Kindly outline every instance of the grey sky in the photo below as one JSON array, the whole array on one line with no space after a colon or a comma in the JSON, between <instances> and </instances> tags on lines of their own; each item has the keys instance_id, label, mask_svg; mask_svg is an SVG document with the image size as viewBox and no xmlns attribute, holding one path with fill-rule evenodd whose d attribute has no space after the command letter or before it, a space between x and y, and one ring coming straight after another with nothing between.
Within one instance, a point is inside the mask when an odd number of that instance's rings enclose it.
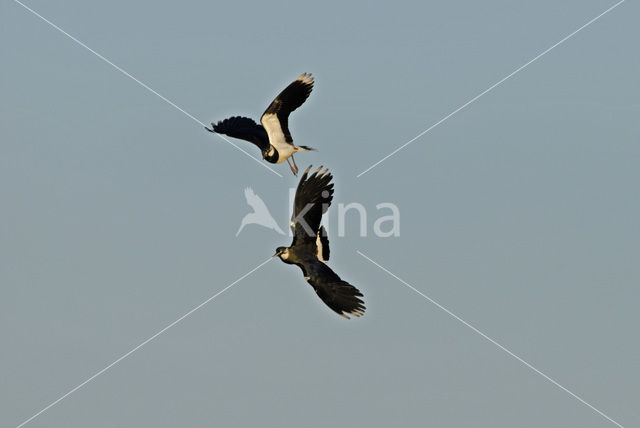
<instances>
[{"instance_id":1,"label":"grey sky","mask_svg":"<svg viewBox=\"0 0 640 428\"><path fill-rule=\"evenodd\" d=\"M277 426L606 427L612 424L359 256L362 251L628 428L640 425L640 345L637 339L640 240L639 51L638 4L628 1L361 178L357 174L616 2L599 1L473 2L306 3L234 2L51 2L33 0L28 5L207 124L237 113L257 118L279 90L304 71L315 74L315 91L290 120L295 142L320 149L295 156L300 168L324 163L335 175L335 202L359 202L369 209L368 231L372 231L378 202L394 202L401 210L400 238L359 237L356 216L348 218L346 238L330 229L333 269L364 292L367 312L362 319L345 321L323 306L297 269L274 260L30 423L29 427L198 426ZM0 178L0 426L15 426L268 258L290 239L251 224L234 237L247 208L243 192L249 185L264 199L281 228L287 224L289 188L297 183L285 164L273 167L285 177L277 177L10 0L0 2L1 103ZM255 147L236 141L257 157Z\"/></svg>"}]
</instances>

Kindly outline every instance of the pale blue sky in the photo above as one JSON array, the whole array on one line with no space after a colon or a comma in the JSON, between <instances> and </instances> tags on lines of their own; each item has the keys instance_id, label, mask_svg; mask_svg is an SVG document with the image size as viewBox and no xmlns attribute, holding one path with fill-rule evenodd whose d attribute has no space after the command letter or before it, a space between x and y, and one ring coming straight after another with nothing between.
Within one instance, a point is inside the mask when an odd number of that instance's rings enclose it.
<instances>
[{"instance_id":1,"label":"pale blue sky","mask_svg":"<svg viewBox=\"0 0 640 428\"><path fill-rule=\"evenodd\" d=\"M347 237L331 235L333 269L364 292L368 312L362 319L345 321L323 306L296 268L273 261L30 423L29 427L195 426L252 426L613 427L609 422L356 254L362 251L626 427L640 426L639 261L640 251L640 163L639 6L628 1L359 179L357 174L615 3L606 1L465 1L369 3L171 2L54 2L31 0L28 5L206 123L240 113L257 119L272 98L301 72L313 72L317 82L310 98L290 119L295 142L320 149L297 157L299 167L323 163L335 174L336 202L360 202L369 210L371 231L378 202L394 202L401 210L401 236L396 238L359 237L355 215L347 225ZM0 426L14 427L269 257L289 239L252 225L235 237L241 219L248 211L242 190L249 185L264 199L282 228L287 224L288 189L296 184L286 165L275 166L284 178L277 177L10 0L0 3L1 103L0 190ZM237 141L257 156L257 149Z\"/></svg>"}]
</instances>

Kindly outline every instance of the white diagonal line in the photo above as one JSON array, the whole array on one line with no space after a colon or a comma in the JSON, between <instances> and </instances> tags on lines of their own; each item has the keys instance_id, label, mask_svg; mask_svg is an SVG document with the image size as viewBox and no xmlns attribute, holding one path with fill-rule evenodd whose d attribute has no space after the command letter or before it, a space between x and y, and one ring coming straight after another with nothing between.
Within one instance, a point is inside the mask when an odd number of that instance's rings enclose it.
<instances>
[{"instance_id":1,"label":"white diagonal line","mask_svg":"<svg viewBox=\"0 0 640 428\"><path fill-rule=\"evenodd\" d=\"M436 301L426 295L366 255L358 250L356 252L364 258L421 296L425 299L439 308L455 319L463 324L523 364L530 369L570 395L577 400L620 428L624 428L622 425L562 385L555 380L538 369L499 343L495 340L478 329Z\"/></svg>"},{"instance_id":2,"label":"white diagonal line","mask_svg":"<svg viewBox=\"0 0 640 428\"><path fill-rule=\"evenodd\" d=\"M162 334L189 316L244 279L273 259L271 256L270 258L260 264L221 290L174 321L120 357L66 393L23 422L15 428L20 428L27 424L40 415L66 398L129 356Z\"/></svg>"},{"instance_id":3,"label":"white diagonal line","mask_svg":"<svg viewBox=\"0 0 640 428\"><path fill-rule=\"evenodd\" d=\"M571 33L524 64L465 103L423 131L407 142L400 146L390 153L357 175L358 178L377 166L424 135L484 95L510 78L543 56L597 20L623 3L626 0L621 0Z\"/></svg>"},{"instance_id":4,"label":"white diagonal line","mask_svg":"<svg viewBox=\"0 0 640 428\"><path fill-rule=\"evenodd\" d=\"M206 128L205 124L194 116L176 104L147 85L117 65L82 42L52 22L41 15L18 0L13 1L18 4L28 11L42 20L96 56L155 95L197 123ZM249 153L231 141L220 134L216 134L225 141L261 165L282 178L283 176L260 160Z\"/></svg>"}]
</instances>

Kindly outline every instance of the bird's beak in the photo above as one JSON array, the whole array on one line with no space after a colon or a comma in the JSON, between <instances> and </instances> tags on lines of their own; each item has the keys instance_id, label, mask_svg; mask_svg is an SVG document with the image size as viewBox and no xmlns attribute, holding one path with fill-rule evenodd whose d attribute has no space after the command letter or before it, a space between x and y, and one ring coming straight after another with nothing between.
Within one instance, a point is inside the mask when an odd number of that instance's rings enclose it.
<instances>
[{"instance_id":1,"label":"bird's beak","mask_svg":"<svg viewBox=\"0 0 640 428\"><path fill-rule=\"evenodd\" d=\"M280 254L276 251L272 257L276 257Z\"/></svg>"}]
</instances>

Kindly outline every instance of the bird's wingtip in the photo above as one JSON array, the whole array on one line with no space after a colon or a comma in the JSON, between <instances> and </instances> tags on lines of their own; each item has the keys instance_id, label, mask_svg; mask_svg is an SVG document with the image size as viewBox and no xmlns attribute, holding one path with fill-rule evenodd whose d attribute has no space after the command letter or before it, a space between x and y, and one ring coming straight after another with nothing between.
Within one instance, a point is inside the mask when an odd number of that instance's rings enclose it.
<instances>
[{"instance_id":1,"label":"bird's wingtip","mask_svg":"<svg viewBox=\"0 0 640 428\"><path fill-rule=\"evenodd\" d=\"M311 84L315 83L314 82L314 78L311 73L304 72L296 79L304 83Z\"/></svg>"}]
</instances>

